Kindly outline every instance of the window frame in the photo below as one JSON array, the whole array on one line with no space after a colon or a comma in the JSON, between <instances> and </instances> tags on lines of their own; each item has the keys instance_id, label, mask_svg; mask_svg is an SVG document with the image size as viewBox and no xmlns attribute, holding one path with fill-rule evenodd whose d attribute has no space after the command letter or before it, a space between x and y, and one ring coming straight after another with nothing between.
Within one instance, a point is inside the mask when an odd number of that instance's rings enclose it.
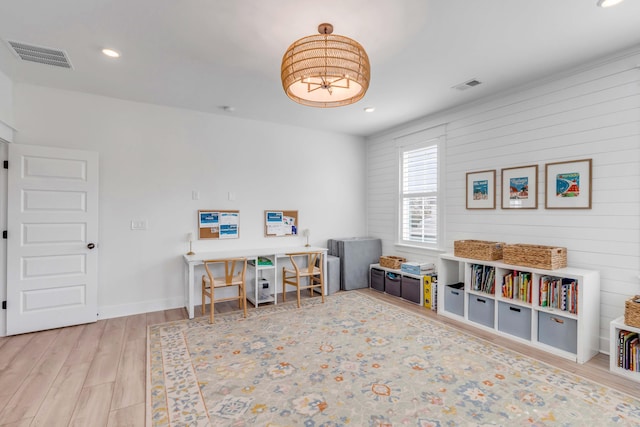
<instances>
[{"instance_id":1,"label":"window frame","mask_svg":"<svg viewBox=\"0 0 640 427\"><path fill-rule=\"evenodd\" d=\"M444 175L444 169L442 160L444 157L444 125L426 132L423 132L396 139L397 151L397 177L398 181L396 201L396 246L411 247L432 250L441 251L443 239L443 217L444 209L443 202L444 182L442 178ZM403 236L404 200L405 199L403 185L403 172L404 152L426 148L432 146L436 146L437 153L436 158L437 168L436 213L437 217L436 222L436 236L433 242L421 242L409 240L404 240Z\"/></svg>"}]
</instances>

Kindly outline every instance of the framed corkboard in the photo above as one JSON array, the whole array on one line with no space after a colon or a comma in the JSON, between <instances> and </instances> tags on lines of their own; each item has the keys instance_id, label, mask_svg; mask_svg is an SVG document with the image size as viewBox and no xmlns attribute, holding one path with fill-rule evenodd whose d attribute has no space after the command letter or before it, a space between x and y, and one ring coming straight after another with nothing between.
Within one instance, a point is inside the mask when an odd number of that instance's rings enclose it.
<instances>
[{"instance_id":1,"label":"framed corkboard","mask_svg":"<svg viewBox=\"0 0 640 427\"><path fill-rule=\"evenodd\" d=\"M239 224L240 216L238 210L198 210L198 239L232 239L239 238Z\"/></svg>"},{"instance_id":2,"label":"framed corkboard","mask_svg":"<svg viewBox=\"0 0 640 427\"><path fill-rule=\"evenodd\" d=\"M294 236L298 235L299 224L298 221L298 210L264 210L264 231L266 237Z\"/></svg>"}]
</instances>

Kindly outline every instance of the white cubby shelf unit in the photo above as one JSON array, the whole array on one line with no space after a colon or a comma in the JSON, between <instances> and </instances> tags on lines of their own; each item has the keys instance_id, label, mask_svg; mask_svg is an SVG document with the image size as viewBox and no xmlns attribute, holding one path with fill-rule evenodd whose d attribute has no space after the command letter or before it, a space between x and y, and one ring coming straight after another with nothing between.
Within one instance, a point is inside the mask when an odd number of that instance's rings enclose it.
<instances>
[{"instance_id":1,"label":"white cubby shelf unit","mask_svg":"<svg viewBox=\"0 0 640 427\"><path fill-rule=\"evenodd\" d=\"M423 305L424 299L424 290L423 285L425 275L419 274L412 274L401 270L384 267L379 264L370 264L369 281L370 288L401 298L419 305Z\"/></svg>"},{"instance_id":2,"label":"white cubby shelf unit","mask_svg":"<svg viewBox=\"0 0 640 427\"><path fill-rule=\"evenodd\" d=\"M621 352L621 346L624 345L620 343L620 332L625 331L637 334L640 336L640 328L624 324L624 316L621 317L617 318L610 322L610 371L617 374L636 381L640 381L640 372L635 370L632 368L627 369L619 366L619 359Z\"/></svg>"},{"instance_id":3,"label":"white cubby shelf unit","mask_svg":"<svg viewBox=\"0 0 640 427\"><path fill-rule=\"evenodd\" d=\"M500 260L494 261L478 260L458 257L452 254L443 254L439 256L438 275L438 313L445 316L474 326L582 364L599 353L600 285L600 275L598 271L567 267L551 270L506 264ZM505 291L503 297L503 281L510 276L521 278L528 286L518 287L518 293ZM566 290L566 298L557 298L544 291L541 295L540 289L549 287L551 283L558 283L560 296ZM562 301L566 301L566 310L562 305ZM486 280L481 284L483 275Z\"/></svg>"}]
</instances>

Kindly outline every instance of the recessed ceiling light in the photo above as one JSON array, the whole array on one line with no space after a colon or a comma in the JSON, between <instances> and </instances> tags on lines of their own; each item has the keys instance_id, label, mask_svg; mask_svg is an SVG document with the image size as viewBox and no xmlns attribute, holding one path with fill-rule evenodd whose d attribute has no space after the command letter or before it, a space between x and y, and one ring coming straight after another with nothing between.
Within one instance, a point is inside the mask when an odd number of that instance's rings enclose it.
<instances>
[{"instance_id":1,"label":"recessed ceiling light","mask_svg":"<svg viewBox=\"0 0 640 427\"><path fill-rule=\"evenodd\" d=\"M611 7L616 5L622 2L624 0L598 0L597 2L597 6L604 8Z\"/></svg>"},{"instance_id":2,"label":"recessed ceiling light","mask_svg":"<svg viewBox=\"0 0 640 427\"><path fill-rule=\"evenodd\" d=\"M112 49L107 48L103 48L105 49L102 49L102 53L107 56L113 58L118 58L120 57L120 53Z\"/></svg>"},{"instance_id":3,"label":"recessed ceiling light","mask_svg":"<svg viewBox=\"0 0 640 427\"><path fill-rule=\"evenodd\" d=\"M363 109L365 110L364 111L368 113L374 112L375 111L375 107L367 107Z\"/></svg>"}]
</instances>

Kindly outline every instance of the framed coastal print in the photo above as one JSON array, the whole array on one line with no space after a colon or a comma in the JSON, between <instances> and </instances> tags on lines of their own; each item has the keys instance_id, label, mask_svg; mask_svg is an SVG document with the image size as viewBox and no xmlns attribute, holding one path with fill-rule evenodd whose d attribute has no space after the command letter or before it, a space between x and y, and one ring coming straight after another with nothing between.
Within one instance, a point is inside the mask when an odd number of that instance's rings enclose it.
<instances>
[{"instance_id":1,"label":"framed coastal print","mask_svg":"<svg viewBox=\"0 0 640 427\"><path fill-rule=\"evenodd\" d=\"M545 209L591 209L592 158L572 161L549 163L545 164L545 184L546 186Z\"/></svg>"},{"instance_id":2,"label":"framed coastal print","mask_svg":"<svg viewBox=\"0 0 640 427\"><path fill-rule=\"evenodd\" d=\"M485 170L487 171L469 172L466 175L466 209L495 209L495 180L496 170Z\"/></svg>"},{"instance_id":3,"label":"framed coastal print","mask_svg":"<svg viewBox=\"0 0 640 427\"><path fill-rule=\"evenodd\" d=\"M502 209L537 209L538 205L538 191L537 187L538 175L538 165L531 165L521 167L505 168L501 170L501 181Z\"/></svg>"}]
</instances>

